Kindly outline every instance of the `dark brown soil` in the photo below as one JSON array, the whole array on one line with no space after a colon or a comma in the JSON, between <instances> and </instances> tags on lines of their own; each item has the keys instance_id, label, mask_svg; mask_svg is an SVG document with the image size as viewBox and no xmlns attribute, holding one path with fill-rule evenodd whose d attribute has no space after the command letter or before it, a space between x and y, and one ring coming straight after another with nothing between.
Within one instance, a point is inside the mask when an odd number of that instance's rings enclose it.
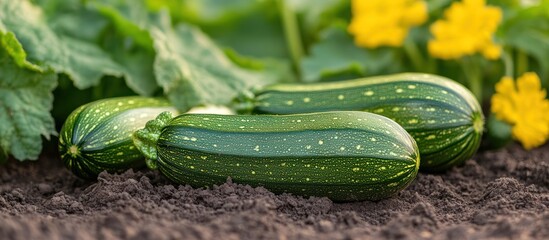
<instances>
[{"instance_id":1,"label":"dark brown soil","mask_svg":"<svg viewBox=\"0 0 549 240\"><path fill-rule=\"evenodd\" d=\"M8 165L0 167L0 239L260 239L467 239L499 238L504 239L549 239L549 144L541 148L528 152L515 145L502 150L481 153L461 167L456 168L444 174L420 174L411 186L392 198L377 202L334 203L325 198L303 198L290 195L276 195L262 188L254 188L229 182L211 189L194 189L188 186L177 186L171 184L157 173L149 171L131 171L118 175L104 173L93 183L81 181L68 172L56 158L45 157L35 162L20 163L12 160Z\"/></svg>"}]
</instances>

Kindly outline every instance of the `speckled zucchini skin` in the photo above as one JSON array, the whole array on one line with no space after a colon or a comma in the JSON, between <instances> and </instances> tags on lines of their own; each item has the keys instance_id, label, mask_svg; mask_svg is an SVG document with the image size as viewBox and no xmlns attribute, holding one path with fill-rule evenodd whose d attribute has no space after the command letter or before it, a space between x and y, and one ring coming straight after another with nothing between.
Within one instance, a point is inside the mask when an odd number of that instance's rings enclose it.
<instances>
[{"instance_id":1,"label":"speckled zucchini skin","mask_svg":"<svg viewBox=\"0 0 549 240\"><path fill-rule=\"evenodd\" d=\"M325 196L335 201L378 200L392 195L409 185L416 176L419 166L419 153L415 142L409 134L391 119L365 112L329 112L319 113L274 116L268 115L238 115L228 116L201 114L183 115L173 118L162 114L154 121L149 122L146 129L137 131L134 136L135 145L149 158L149 167L158 169L172 181L182 184L189 184L195 187L207 187L224 183L230 176L234 182L264 187L276 193L284 192L307 196Z\"/></svg>"},{"instance_id":2,"label":"speckled zucchini skin","mask_svg":"<svg viewBox=\"0 0 549 240\"><path fill-rule=\"evenodd\" d=\"M483 131L484 117L479 104L470 91L454 81L440 76L415 73L399 74L366 78L339 82L310 84L280 84L271 86L255 92L242 95L237 105L241 113L248 112L259 114L288 114L343 110L364 111L375 113L388 117L397 122L415 138L419 147L422 160L420 170L425 171L443 171L460 164L471 157L478 149Z\"/></svg>"},{"instance_id":3,"label":"speckled zucchini skin","mask_svg":"<svg viewBox=\"0 0 549 240\"><path fill-rule=\"evenodd\" d=\"M145 165L144 158L133 144L131 136L134 131L144 127L147 121L153 119L163 111L175 111L166 100L157 98L135 97L122 97L101 100L89 103L78 108L69 115L60 132L59 149L64 164L76 175L85 179L95 179L99 173L105 170L112 172L119 172L134 167Z\"/></svg>"}]
</instances>

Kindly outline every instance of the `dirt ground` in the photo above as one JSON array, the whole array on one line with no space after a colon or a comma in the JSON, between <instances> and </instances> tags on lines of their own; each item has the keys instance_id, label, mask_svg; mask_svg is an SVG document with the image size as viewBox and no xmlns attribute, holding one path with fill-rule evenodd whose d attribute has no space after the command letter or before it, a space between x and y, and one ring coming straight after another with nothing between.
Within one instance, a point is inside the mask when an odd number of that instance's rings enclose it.
<instances>
[{"instance_id":1,"label":"dirt ground","mask_svg":"<svg viewBox=\"0 0 549 240\"><path fill-rule=\"evenodd\" d=\"M13 160L0 168L0 239L316 239L485 239L549 239L549 144L541 148L528 152L515 145L502 150L481 152L463 166L442 174L420 174L411 186L392 198L376 202L334 203L325 198L303 198L290 195L276 195L262 188L254 188L229 182L211 189L194 189L188 186L175 186L155 172L144 170L135 172L131 170L121 174L102 173L96 182L85 182L73 176L56 157L42 157L39 161L19 163Z\"/></svg>"}]
</instances>

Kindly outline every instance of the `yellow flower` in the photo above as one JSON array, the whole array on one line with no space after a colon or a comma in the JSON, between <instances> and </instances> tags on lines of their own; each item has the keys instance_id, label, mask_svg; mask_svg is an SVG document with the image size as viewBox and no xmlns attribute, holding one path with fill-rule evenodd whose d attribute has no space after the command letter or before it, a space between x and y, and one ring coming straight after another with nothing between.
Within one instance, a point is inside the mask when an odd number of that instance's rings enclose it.
<instances>
[{"instance_id":1,"label":"yellow flower","mask_svg":"<svg viewBox=\"0 0 549 240\"><path fill-rule=\"evenodd\" d=\"M512 131L513 137L522 143L525 149L530 149L541 145L545 143L549 137L549 100L546 99L546 91L542 89L539 77L534 73L524 73L515 83L510 77L503 77L500 82L495 85L496 92L492 97L492 103L491 110L497 118L506 122L513 126Z\"/></svg>"},{"instance_id":2,"label":"yellow flower","mask_svg":"<svg viewBox=\"0 0 549 240\"><path fill-rule=\"evenodd\" d=\"M431 55L438 58L447 59L457 59L463 56L479 53L483 54L485 58L493 60L499 58L501 54L501 46L497 45L493 42L492 37L498 26L502 18L502 12L500 8L487 6L485 4L485 0L464 0L461 2L454 2L444 13L444 19L438 20L431 25L430 30L435 39L428 41L428 50Z\"/></svg>"},{"instance_id":3,"label":"yellow flower","mask_svg":"<svg viewBox=\"0 0 549 240\"><path fill-rule=\"evenodd\" d=\"M401 46L407 34L410 27L419 25L423 23L427 20L427 7L425 2L420 0L352 0L352 8L353 18L347 30L355 36L355 41L356 45L369 48L375 48L381 46Z\"/></svg>"}]
</instances>

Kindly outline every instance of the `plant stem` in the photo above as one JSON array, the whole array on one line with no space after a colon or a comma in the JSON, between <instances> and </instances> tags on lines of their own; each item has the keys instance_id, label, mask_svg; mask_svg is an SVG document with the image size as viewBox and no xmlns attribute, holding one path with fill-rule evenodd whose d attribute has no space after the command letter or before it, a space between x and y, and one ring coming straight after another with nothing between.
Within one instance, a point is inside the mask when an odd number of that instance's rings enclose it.
<instances>
[{"instance_id":1,"label":"plant stem","mask_svg":"<svg viewBox=\"0 0 549 240\"><path fill-rule=\"evenodd\" d=\"M511 77L512 78L514 77L513 73L514 69L513 63L511 50L509 49L505 49L503 52L502 56L502 60L504 65L505 71L505 76Z\"/></svg>"},{"instance_id":2,"label":"plant stem","mask_svg":"<svg viewBox=\"0 0 549 240\"><path fill-rule=\"evenodd\" d=\"M473 94L477 99L480 102L482 102L482 74L480 66L479 67L480 62L475 60L473 57L467 57L465 58L464 58L461 65L462 65L464 72L465 76L467 77L468 85L469 88Z\"/></svg>"},{"instance_id":3,"label":"plant stem","mask_svg":"<svg viewBox=\"0 0 549 240\"><path fill-rule=\"evenodd\" d=\"M416 71L420 72L424 72L426 71L425 67L426 68L424 59L417 46L412 40L408 40L411 38L409 38L404 41L404 49L406 53L412 62L413 65Z\"/></svg>"},{"instance_id":4,"label":"plant stem","mask_svg":"<svg viewBox=\"0 0 549 240\"><path fill-rule=\"evenodd\" d=\"M481 71L476 71L472 76L470 79L469 85L472 92L479 102L482 102L482 78L480 72Z\"/></svg>"},{"instance_id":5,"label":"plant stem","mask_svg":"<svg viewBox=\"0 0 549 240\"><path fill-rule=\"evenodd\" d=\"M516 59L516 65L517 71L516 69L517 76L521 75L526 72L528 71L528 65L529 65L528 61L528 57L523 51L519 50L517 50Z\"/></svg>"},{"instance_id":6,"label":"plant stem","mask_svg":"<svg viewBox=\"0 0 549 240\"><path fill-rule=\"evenodd\" d=\"M437 73L437 69L438 63L437 59L433 57L429 57L428 59L427 57L428 70L427 68L428 73Z\"/></svg>"},{"instance_id":7,"label":"plant stem","mask_svg":"<svg viewBox=\"0 0 549 240\"><path fill-rule=\"evenodd\" d=\"M304 52L303 50L302 41L300 33L299 26L297 21L296 14L286 5L285 0L278 0L279 11L281 15L283 26L284 31L289 50L294 66L299 76L300 72L299 64Z\"/></svg>"},{"instance_id":8,"label":"plant stem","mask_svg":"<svg viewBox=\"0 0 549 240\"><path fill-rule=\"evenodd\" d=\"M95 99L99 99L104 98L103 89L102 85L101 84L94 86L92 91L92 97Z\"/></svg>"}]
</instances>

